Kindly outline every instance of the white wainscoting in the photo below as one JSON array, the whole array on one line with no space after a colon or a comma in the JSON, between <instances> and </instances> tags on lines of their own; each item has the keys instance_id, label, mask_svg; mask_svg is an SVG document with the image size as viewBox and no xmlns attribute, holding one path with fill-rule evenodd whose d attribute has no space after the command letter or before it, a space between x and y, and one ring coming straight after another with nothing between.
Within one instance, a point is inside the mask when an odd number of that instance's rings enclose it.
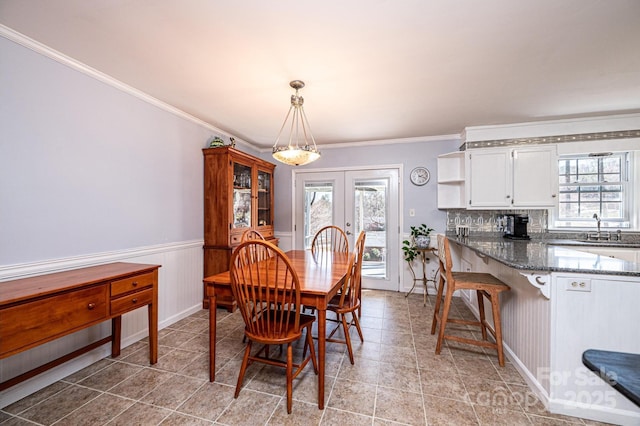
<instances>
[{"instance_id":1,"label":"white wainscoting","mask_svg":"<svg viewBox=\"0 0 640 426\"><path fill-rule=\"evenodd\" d=\"M290 232L275 232L274 235L278 240L278 246L285 252L293 249L293 239L294 235Z\"/></svg>"},{"instance_id":2,"label":"white wainscoting","mask_svg":"<svg viewBox=\"0 0 640 426\"><path fill-rule=\"evenodd\" d=\"M463 247L461 261L466 266L460 270L490 273L509 285L511 290L502 294L500 301L504 351L506 355L520 372L535 393L544 401L548 401L550 389L549 379L543 373L549 369L550 357L550 334L551 302L541 295L540 291L529 283L527 279L514 269L495 261L479 257L473 250ZM479 313L476 295L469 292L462 297L478 319ZM491 313L491 306L485 300L485 313ZM456 251L460 250L460 245L452 245L452 255L456 246ZM493 325L493 321L489 314L487 320Z\"/></svg>"},{"instance_id":3,"label":"white wainscoting","mask_svg":"<svg viewBox=\"0 0 640 426\"><path fill-rule=\"evenodd\" d=\"M0 266L0 281L5 281L118 261L161 265L159 272L159 329L163 328L202 309L203 241L188 241L77 257L15 265ZM86 345L110 334L111 321L107 321L95 326L64 337L0 361L0 381L4 381ZM98 360L110 355L110 345L103 346L0 393L0 409ZM148 323L146 309L139 309L122 316L122 348L148 336Z\"/></svg>"}]
</instances>

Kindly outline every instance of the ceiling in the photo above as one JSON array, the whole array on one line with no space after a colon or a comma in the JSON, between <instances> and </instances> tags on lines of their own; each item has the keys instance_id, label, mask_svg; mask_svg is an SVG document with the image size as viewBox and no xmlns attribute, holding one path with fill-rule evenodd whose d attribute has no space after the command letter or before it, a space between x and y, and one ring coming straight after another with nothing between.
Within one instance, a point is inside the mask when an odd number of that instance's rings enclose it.
<instances>
[{"instance_id":1,"label":"ceiling","mask_svg":"<svg viewBox=\"0 0 640 426\"><path fill-rule=\"evenodd\" d=\"M289 0L0 0L0 23L208 123L229 134L262 148L272 146L290 104L289 80L304 79L305 110L318 145L459 134L466 126L501 124L574 117L640 112L640 1L634 0Z\"/></svg>"}]
</instances>

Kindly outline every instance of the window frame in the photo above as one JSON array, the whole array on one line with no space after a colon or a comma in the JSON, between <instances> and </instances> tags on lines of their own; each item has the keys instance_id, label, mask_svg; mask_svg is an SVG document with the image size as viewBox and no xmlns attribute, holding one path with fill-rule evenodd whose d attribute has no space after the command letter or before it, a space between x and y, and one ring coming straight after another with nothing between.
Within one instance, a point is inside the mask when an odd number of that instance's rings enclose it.
<instances>
[{"instance_id":1,"label":"window frame","mask_svg":"<svg viewBox=\"0 0 640 426\"><path fill-rule=\"evenodd\" d=\"M634 153L627 151L611 152L610 154L621 158L621 172L620 182L610 182L598 180L597 182L581 183L560 183L560 179L565 175L560 174L560 165L562 161L571 160L578 160L598 156L591 154L567 154L558 156L558 191L559 195L557 204L552 210L550 208L549 229L568 231L583 230L591 230L597 228L597 221L593 218L577 218L573 219L560 217L560 207L562 203L560 194L563 186L603 186L610 185L621 186L622 218L601 218L601 228L610 229L622 229L629 230L635 227L634 225L637 220L637 214L632 207L634 204L633 194L634 182ZM600 197L599 203L607 202ZM597 175L604 174L600 170Z\"/></svg>"}]
</instances>

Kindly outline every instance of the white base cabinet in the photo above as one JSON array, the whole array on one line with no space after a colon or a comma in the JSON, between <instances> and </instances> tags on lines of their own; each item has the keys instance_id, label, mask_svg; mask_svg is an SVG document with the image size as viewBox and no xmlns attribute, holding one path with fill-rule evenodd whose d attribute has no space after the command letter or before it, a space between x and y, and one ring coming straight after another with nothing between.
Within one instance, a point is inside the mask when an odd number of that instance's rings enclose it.
<instances>
[{"instance_id":1,"label":"white base cabinet","mask_svg":"<svg viewBox=\"0 0 640 426\"><path fill-rule=\"evenodd\" d=\"M581 361L582 354L587 348L640 354L640 335L636 327L640 320L640 312L637 308L637 302L640 298L640 283L638 277L631 277L557 273L553 275L551 304L552 308L551 351L551 367L548 372L551 385L549 395L549 408L552 412L583 417L614 424L640 424L640 409L584 366Z\"/></svg>"}]
</instances>

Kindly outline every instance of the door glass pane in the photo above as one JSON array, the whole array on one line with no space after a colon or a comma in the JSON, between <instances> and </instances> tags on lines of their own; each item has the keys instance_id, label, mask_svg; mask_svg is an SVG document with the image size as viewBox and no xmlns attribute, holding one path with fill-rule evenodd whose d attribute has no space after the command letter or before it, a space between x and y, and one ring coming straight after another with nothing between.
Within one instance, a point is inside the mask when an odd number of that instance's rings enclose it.
<instances>
[{"instance_id":1,"label":"door glass pane","mask_svg":"<svg viewBox=\"0 0 640 426\"><path fill-rule=\"evenodd\" d=\"M271 192L272 185L271 184L271 174L264 171L258 171L258 221L257 225L260 226L272 225L271 198L272 197Z\"/></svg>"},{"instance_id":2,"label":"door glass pane","mask_svg":"<svg viewBox=\"0 0 640 426\"><path fill-rule=\"evenodd\" d=\"M354 189L354 199L355 203L354 210L354 228L356 237L363 229L366 233L365 246L363 257L362 275L373 278L381 278L386 279L388 274L387 269L387 203L388 196L387 192L388 182L385 178L375 180L364 180L356 181Z\"/></svg>"},{"instance_id":3,"label":"door glass pane","mask_svg":"<svg viewBox=\"0 0 640 426\"><path fill-rule=\"evenodd\" d=\"M304 248L309 249L315 233L323 227L333 224L333 198L334 188L332 182L311 182L305 183L304 194Z\"/></svg>"},{"instance_id":4,"label":"door glass pane","mask_svg":"<svg viewBox=\"0 0 640 426\"><path fill-rule=\"evenodd\" d=\"M243 228L251 226L251 168L241 164L234 163L233 188L233 215L234 219L233 226L235 228Z\"/></svg>"}]
</instances>

